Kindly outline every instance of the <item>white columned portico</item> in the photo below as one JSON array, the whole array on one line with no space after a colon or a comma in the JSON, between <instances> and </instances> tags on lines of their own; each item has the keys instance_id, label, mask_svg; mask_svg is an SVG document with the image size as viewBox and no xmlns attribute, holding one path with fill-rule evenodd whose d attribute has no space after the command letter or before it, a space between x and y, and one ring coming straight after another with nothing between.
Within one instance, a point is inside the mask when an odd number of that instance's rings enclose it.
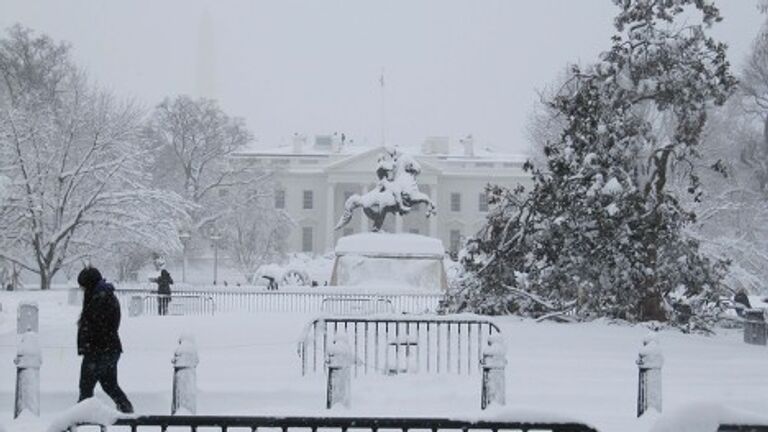
<instances>
[{"instance_id":1,"label":"white columned portico","mask_svg":"<svg viewBox=\"0 0 768 432\"><path fill-rule=\"evenodd\" d=\"M365 215L361 208L360 212L359 218L360 216L360 233L364 233L368 231L368 219ZM369 188L367 184L363 184L362 187L361 196L366 194L369 190Z\"/></svg>"},{"instance_id":2,"label":"white columned portico","mask_svg":"<svg viewBox=\"0 0 768 432\"><path fill-rule=\"evenodd\" d=\"M438 229L438 220L437 220L439 213L443 210L438 207L437 210L437 214L430 216L429 221L429 236L435 238L439 238ZM429 185L429 194L430 198L436 207L438 204L438 190L437 183Z\"/></svg>"},{"instance_id":3,"label":"white columned portico","mask_svg":"<svg viewBox=\"0 0 768 432\"><path fill-rule=\"evenodd\" d=\"M335 246L334 241L335 214L335 191L336 183L329 181L327 187L326 209L327 213L326 218L326 234L325 249L329 251L333 250Z\"/></svg>"}]
</instances>

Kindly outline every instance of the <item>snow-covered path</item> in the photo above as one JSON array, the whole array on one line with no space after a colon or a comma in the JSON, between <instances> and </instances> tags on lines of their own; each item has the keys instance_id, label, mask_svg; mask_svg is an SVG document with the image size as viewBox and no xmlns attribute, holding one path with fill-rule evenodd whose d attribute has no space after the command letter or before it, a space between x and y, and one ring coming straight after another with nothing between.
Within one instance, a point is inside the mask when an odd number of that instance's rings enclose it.
<instances>
[{"instance_id":1,"label":"snow-covered path","mask_svg":"<svg viewBox=\"0 0 768 432\"><path fill-rule=\"evenodd\" d=\"M296 343L310 315L290 314L234 314L203 317L124 317L121 333L126 351L120 362L120 380L139 412L167 414L170 408L172 367L170 363L178 336L183 332L195 333L200 353L198 413L266 415L323 413L325 385L322 376L301 377ZM647 430L647 425L635 420L637 369L635 362L641 341L647 331L643 328L596 323L569 325L506 318L497 319L508 345L507 402L509 406L556 413L593 424L602 431ZM713 401L756 412L768 412L768 349L741 343L741 332L725 331L714 337L685 335L674 332L662 332L659 338L666 360L663 371L664 407L666 411L698 401ZM79 363L75 348L75 323L79 308L66 305L64 292L0 295L3 311L0 315L0 366L0 410L0 424L10 419L13 403L15 336L15 304L19 297L37 297L41 310L41 343L43 347L42 388L42 411L44 416L63 410L76 400ZM475 415L479 412L480 375L458 377L450 375L355 378L353 382L352 407L349 414L442 416Z\"/></svg>"}]
</instances>

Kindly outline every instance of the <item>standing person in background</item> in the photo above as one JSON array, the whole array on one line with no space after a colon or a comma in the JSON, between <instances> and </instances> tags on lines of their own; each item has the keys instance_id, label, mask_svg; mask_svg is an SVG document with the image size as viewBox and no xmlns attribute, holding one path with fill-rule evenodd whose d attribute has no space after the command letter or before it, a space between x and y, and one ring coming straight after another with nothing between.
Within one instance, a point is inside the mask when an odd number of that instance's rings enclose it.
<instances>
[{"instance_id":1,"label":"standing person in background","mask_svg":"<svg viewBox=\"0 0 768 432\"><path fill-rule=\"evenodd\" d=\"M100 383L102 388L114 401L118 410L124 413L133 413L133 406L118 384L117 373L117 364L122 352L122 346L118 332L121 318L120 305L114 293L114 286L103 279L97 268L87 267L78 274L78 283L84 291L82 311L78 323L77 344L78 354L83 356L81 367L79 387L79 401L93 397L96 383Z\"/></svg>"},{"instance_id":2,"label":"standing person in background","mask_svg":"<svg viewBox=\"0 0 768 432\"><path fill-rule=\"evenodd\" d=\"M171 297L171 289L170 287L174 282L168 271L163 268L159 277L155 278L150 278L150 281L158 284L158 314L162 316L167 315L168 307Z\"/></svg>"}]
</instances>

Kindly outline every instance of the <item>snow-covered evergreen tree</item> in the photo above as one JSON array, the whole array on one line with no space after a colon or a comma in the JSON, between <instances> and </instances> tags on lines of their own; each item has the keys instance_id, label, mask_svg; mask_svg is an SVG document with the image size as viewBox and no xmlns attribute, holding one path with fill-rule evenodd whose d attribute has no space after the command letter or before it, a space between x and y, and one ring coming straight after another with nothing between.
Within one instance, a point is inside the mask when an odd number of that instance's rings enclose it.
<instances>
[{"instance_id":1,"label":"snow-covered evergreen tree","mask_svg":"<svg viewBox=\"0 0 768 432\"><path fill-rule=\"evenodd\" d=\"M525 166L533 175L532 190L489 187L489 194L493 207L482 230L467 245L462 257L466 273L453 292L453 308L491 313L520 313L534 315L572 311L581 317L605 316L634 320L683 319L704 313L716 300L724 266L703 256L696 241L683 235L683 229L694 220L694 214L684 208L670 183L673 168L686 174L688 191L696 197L700 180L689 166L695 158L709 107L725 102L735 82L725 57L725 46L708 36L705 30L721 19L714 3L695 0L666 1L612 0L619 8L611 46L592 67L573 67L569 80L549 104L565 121L561 137L545 146L546 167Z\"/></svg>"}]
</instances>

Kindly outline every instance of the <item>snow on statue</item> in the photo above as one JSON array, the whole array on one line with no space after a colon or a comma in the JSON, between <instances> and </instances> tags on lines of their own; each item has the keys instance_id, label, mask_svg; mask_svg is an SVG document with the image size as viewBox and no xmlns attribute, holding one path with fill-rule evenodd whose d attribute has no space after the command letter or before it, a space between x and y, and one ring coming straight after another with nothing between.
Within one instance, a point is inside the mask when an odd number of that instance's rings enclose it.
<instances>
[{"instance_id":1,"label":"snow on statue","mask_svg":"<svg viewBox=\"0 0 768 432\"><path fill-rule=\"evenodd\" d=\"M355 209L362 207L365 215L373 221L373 232L380 231L388 214L395 213L402 215L409 213L413 205L422 204L427 205L426 216L430 217L436 213L436 207L429 197L418 189L416 178L421 172L421 166L413 157L400 152L394 147L385 147L385 152L379 158L376 173L379 180L376 188L362 195L354 194L346 200L343 214L334 230L339 230L350 222Z\"/></svg>"}]
</instances>

